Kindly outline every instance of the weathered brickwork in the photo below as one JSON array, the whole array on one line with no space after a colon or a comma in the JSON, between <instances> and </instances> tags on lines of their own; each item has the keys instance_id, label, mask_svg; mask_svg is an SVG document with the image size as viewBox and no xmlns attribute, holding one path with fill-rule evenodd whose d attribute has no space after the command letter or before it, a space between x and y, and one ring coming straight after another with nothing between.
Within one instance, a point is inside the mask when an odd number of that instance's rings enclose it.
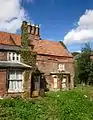
<instances>
[{"instance_id":1,"label":"weathered brickwork","mask_svg":"<svg viewBox=\"0 0 93 120\"><path fill-rule=\"evenodd\" d=\"M48 85L47 85L50 90L54 89L54 82L53 77L49 74L52 72L58 72L58 66L60 63L65 65L65 71L70 73L70 85L68 82L67 86L71 88L75 87L74 86L74 80L73 82L74 74L73 59L71 58L58 57L56 56L57 57L53 56L48 56L38 55L37 58L37 65L40 71L44 72L45 73L45 77ZM61 81L59 80L58 79L57 88L59 89L63 88L61 86Z\"/></svg>"},{"instance_id":2,"label":"weathered brickwork","mask_svg":"<svg viewBox=\"0 0 93 120\"><path fill-rule=\"evenodd\" d=\"M3 97L5 95L6 91L6 86L7 74L6 70L2 69L0 69L0 97Z\"/></svg>"},{"instance_id":3,"label":"weathered brickwork","mask_svg":"<svg viewBox=\"0 0 93 120\"><path fill-rule=\"evenodd\" d=\"M1 53L0 51L0 61L6 61L7 59L7 52L2 51Z\"/></svg>"}]
</instances>

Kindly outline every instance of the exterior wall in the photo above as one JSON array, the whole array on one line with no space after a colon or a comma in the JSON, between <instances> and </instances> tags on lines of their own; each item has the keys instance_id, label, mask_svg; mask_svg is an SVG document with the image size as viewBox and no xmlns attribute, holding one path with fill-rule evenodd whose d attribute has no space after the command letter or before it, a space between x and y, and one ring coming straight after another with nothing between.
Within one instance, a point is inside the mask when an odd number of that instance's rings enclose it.
<instances>
[{"instance_id":1,"label":"exterior wall","mask_svg":"<svg viewBox=\"0 0 93 120\"><path fill-rule=\"evenodd\" d=\"M0 96L3 97L5 95L6 91L6 75L7 73L5 69L2 70L1 68L0 73Z\"/></svg>"},{"instance_id":2,"label":"exterior wall","mask_svg":"<svg viewBox=\"0 0 93 120\"><path fill-rule=\"evenodd\" d=\"M73 59L72 58L64 57L60 57L50 56L38 55L37 58L37 63L36 63L40 71L44 72L45 74L45 78L47 83L47 87L51 90L53 90L54 86L54 82L53 77L49 74L52 72L58 72L58 65L60 64L64 64L65 66L65 70L66 72L70 72L70 86L71 88L74 87L74 81L73 80L74 74ZM57 84L59 90L60 87L60 83L61 84L58 80L58 86Z\"/></svg>"},{"instance_id":3,"label":"exterior wall","mask_svg":"<svg viewBox=\"0 0 93 120\"><path fill-rule=\"evenodd\" d=\"M2 52L4 51L0 52L0 61L6 61L7 59L7 52Z\"/></svg>"},{"instance_id":4,"label":"exterior wall","mask_svg":"<svg viewBox=\"0 0 93 120\"><path fill-rule=\"evenodd\" d=\"M74 72L73 67L73 59L71 58L62 57L58 57L54 56L56 57L52 56L48 56L38 55L37 58L37 65L39 69L40 70L47 74L49 74L51 72L56 72L58 69L58 64L62 63L65 64L65 70L68 71L70 71L73 75L73 70Z\"/></svg>"},{"instance_id":5,"label":"exterior wall","mask_svg":"<svg viewBox=\"0 0 93 120\"><path fill-rule=\"evenodd\" d=\"M25 97L23 98L27 97L31 97L31 79L32 71L30 70L25 70L23 74L23 90L22 97Z\"/></svg>"}]
</instances>

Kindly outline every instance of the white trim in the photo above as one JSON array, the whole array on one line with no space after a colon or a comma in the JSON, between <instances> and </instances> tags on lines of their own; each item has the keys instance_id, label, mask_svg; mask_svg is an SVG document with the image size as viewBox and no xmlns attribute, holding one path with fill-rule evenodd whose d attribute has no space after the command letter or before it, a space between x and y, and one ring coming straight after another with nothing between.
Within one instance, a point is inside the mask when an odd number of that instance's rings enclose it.
<instances>
[{"instance_id":1,"label":"white trim","mask_svg":"<svg viewBox=\"0 0 93 120\"><path fill-rule=\"evenodd\" d=\"M27 67L32 68L32 66L27 65L21 62L16 62L22 65Z\"/></svg>"},{"instance_id":2,"label":"white trim","mask_svg":"<svg viewBox=\"0 0 93 120\"><path fill-rule=\"evenodd\" d=\"M23 92L23 71L17 70L12 70L14 71L10 70L8 74L9 78L8 79L9 84L8 82L9 86L8 87L8 92ZM14 79L12 78L11 77L10 75L12 74L13 71L13 76L12 77L14 77ZM20 77L21 74L21 79ZM20 85L21 85L21 86L20 87Z\"/></svg>"},{"instance_id":3,"label":"white trim","mask_svg":"<svg viewBox=\"0 0 93 120\"><path fill-rule=\"evenodd\" d=\"M20 54L17 53L15 52L9 52L7 53L7 61L12 61L13 62L19 61L20 62ZM14 57L14 60L13 60L13 57ZM18 57L18 60L17 60L17 57ZM15 55L13 56L13 55ZM10 59L9 58L10 58Z\"/></svg>"},{"instance_id":4,"label":"white trim","mask_svg":"<svg viewBox=\"0 0 93 120\"><path fill-rule=\"evenodd\" d=\"M58 71L65 71L65 64L61 63L58 65Z\"/></svg>"},{"instance_id":5,"label":"white trim","mask_svg":"<svg viewBox=\"0 0 93 120\"><path fill-rule=\"evenodd\" d=\"M26 67L32 68L32 66L27 65L21 62L15 61L0 61L0 63L17 63Z\"/></svg>"}]
</instances>

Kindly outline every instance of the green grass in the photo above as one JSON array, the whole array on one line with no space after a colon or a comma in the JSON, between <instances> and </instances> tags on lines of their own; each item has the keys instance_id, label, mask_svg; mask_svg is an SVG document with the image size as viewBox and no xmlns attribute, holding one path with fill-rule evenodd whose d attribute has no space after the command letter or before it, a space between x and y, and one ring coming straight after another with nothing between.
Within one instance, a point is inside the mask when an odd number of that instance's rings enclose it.
<instances>
[{"instance_id":1,"label":"green grass","mask_svg":"<svg viewBox=\"0 0 93 120\"><path fill-rule=\"evenodd\" d=\"M92 101L93 95L93 88L91 87L78 87L73 90L67 91L61 92L63 91L53 92L46 93L46 97L42 98L27 100L17 99L19 98L13 99L8 99L0 100L0 120L93 120L93 99Z\"/></svg>"}]
</instances>

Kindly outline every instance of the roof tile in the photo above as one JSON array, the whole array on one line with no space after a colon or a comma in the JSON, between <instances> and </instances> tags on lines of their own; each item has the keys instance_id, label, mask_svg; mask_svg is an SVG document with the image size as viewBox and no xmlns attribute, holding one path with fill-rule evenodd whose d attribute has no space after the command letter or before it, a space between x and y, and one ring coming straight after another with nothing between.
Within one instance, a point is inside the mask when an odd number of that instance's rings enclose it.
<instances>
[{"instance_id":1,"label":"roof tile","mask_svg":"<svg viewBox=\"0 0 93 120\"><path fill-rule=\"evenodd\" d=\"M36 54L50 55L57 56L61 56L72 57L71 53L69 53L69 51L62 46L59 42L55 42L47 40L34 40L33 45L34 43L34 51L38 53ZM0 44L14 45L19 46L21 45L21 36L16 34L13 34L5 32L0 32Z\"/></svg>"}]
</instances>

